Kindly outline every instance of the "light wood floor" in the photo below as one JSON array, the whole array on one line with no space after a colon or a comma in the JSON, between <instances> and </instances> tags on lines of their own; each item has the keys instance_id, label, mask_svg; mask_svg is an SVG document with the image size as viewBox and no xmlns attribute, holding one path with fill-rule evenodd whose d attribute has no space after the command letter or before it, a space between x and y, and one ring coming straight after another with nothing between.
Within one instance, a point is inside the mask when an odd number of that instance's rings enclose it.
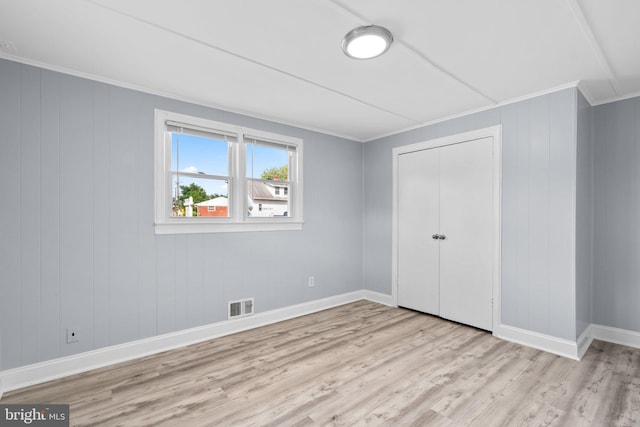
<instances>
[{"instance_id":1,"label":"light wood floor","mask_svg":"<svg viewBox=\"0 0 640 427\"><path fill-rule=\"evenodd\" d=\"M370 425L496 426L500 425L611 426L640 426L640 350L596 341L580 363L575 361L496 339L488 333L415 312L362 301L292 320L8 393L0 403L69 403L72 425L137 426L290 425Z\"/></svg>"}]
</instances>

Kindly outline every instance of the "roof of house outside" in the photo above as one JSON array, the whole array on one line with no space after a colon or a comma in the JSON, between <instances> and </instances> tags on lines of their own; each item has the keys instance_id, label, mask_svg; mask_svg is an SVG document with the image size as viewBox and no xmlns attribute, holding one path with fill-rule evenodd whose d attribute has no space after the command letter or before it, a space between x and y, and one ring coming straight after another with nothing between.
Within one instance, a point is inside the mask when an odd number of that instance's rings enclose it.
<instances>
[{"instance_id":1,"label":"roof of house outside","mask_svg":"<svg viewBox=\"0 0 640 427\"><path fill-rule=\"evenodd\" d=\"M273 191L269 189L270 185L263 182L257 181L253 181L249 183L249 187L248 192L251 199L251 194L253 200L285 201L286 201L288 197L284 195L279 196L275 195Z\"/></svg>"},{"instance_id":2,"label":"roof of house outside","mask_svg":"<svg viewBox=\"0 0 640 427\"><path fill-rule=\"evenodd\" d=\"M195 204L197 206L228 206L228 198L224 197L217 197L215 198L203 201Z\"/></svg>"}]
</instances>

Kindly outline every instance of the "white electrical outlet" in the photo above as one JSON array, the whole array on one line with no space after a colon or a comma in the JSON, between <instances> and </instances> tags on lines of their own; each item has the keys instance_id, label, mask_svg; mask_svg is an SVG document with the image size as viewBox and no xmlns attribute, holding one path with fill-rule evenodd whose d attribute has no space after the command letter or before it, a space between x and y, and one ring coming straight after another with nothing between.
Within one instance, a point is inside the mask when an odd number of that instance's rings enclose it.
<instances>
[{"instance_id":1,"label":"white electrical outlet","mask_svg":"<svg viewBox=\"0 0 640 427\"><path fill-rule=\"evenodd\" d=\"M80 341L79 333L79 329L77 328L67 328L67 344L68 344Z\"/></svg>"},{"instance_id":2,"label":"white electrical outlet","mask_svg":"<svg viewBox=\"0 0 640 427\"><path fill-rule=\"evenodd\" d=\"M314 276L309 276L308 279L308 286L310 287L314 287L315 285L315 280Z\"/></svg>"}]
</instances>

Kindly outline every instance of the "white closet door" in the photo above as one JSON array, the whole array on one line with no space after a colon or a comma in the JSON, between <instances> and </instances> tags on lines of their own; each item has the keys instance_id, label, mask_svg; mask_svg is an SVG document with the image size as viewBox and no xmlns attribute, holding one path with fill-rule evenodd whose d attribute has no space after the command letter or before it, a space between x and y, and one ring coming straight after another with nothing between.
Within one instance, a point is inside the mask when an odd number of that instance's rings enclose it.
<instances>
[{"instance_id":1,"label":"white closet door","mask_svg":"<svg viewBox=\"0 0 640 427\"><path fill-rule=\"evenodd\" d=\"M493 138L485 138L480 140L440 147L440 234L447 237L440 241L440 313L442 317L488 330L492 330L492 277L493 241L492 236L493 196Z\"/></svg>"},{"instance_id":2,"label":"white closet door","mask_svg":"<svg viewBox=\"0 0 640 427\"><path fill-rule=\"evenodd\" d=\"M439 231L439 194L438 149L430 149L400 155L398 161L398 287L398 305L428 313L439 315L439 257L438 252L439 242L431 237Z\"/></svg>"}]
</instances>

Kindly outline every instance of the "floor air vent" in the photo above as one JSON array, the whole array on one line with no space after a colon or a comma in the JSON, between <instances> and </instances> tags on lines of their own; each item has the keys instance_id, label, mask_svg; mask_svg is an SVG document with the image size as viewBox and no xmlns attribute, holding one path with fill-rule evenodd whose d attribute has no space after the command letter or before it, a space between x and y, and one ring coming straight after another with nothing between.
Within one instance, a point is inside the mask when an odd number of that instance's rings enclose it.
<instances>
[{"instance_id":1,"label":"floor air vent","mask_svg":"<svg viewBox=\"0 0 640 427\"><path fill-rule=\"evenodd\" d=\"M228 318L231 319L253 315L254 309L254 298L249 298L251 299L247 299L229 302L228 309Z\"/></svg>"}]
</instances>

